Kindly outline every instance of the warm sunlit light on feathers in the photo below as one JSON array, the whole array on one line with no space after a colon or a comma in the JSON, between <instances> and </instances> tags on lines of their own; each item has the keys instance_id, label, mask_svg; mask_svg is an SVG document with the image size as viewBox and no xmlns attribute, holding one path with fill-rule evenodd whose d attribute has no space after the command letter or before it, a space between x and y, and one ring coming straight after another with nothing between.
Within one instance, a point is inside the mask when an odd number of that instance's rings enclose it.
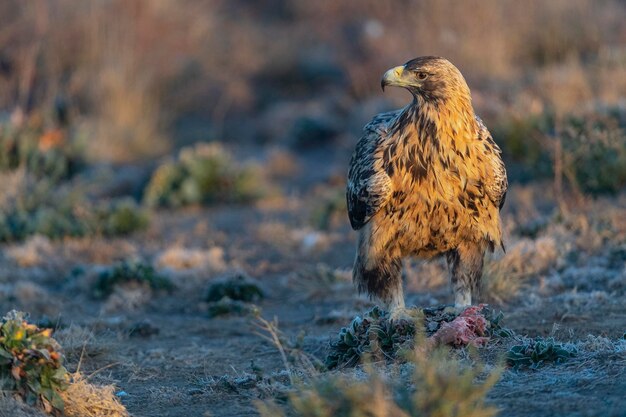
<instances>
[{"instance_id":1,"label":"warm sunlit light on feathers","mask_svg":"<svg viewBox=\"0 0 626 417\"><path fill-rule=\"evenodd\" d=\"M421 57L386 72L381 85L404 87L412 93L413 101L403 109L378 115L367 125L352 157L348 178L347 199L350 221L353 228L360 231L353 276L359 289L386 302L390 308L401 311L404 306L401 277L401 262L403 257L414 256L426 258L445 254L450 268L456 306L471 304L471 296L481 279L484 251L502 245L499 211L504 202L507 186L506 171L498 148L484 124L474 113L469 89L459 70L446 59L435 57Z\"/></svg>"}]
</instances>

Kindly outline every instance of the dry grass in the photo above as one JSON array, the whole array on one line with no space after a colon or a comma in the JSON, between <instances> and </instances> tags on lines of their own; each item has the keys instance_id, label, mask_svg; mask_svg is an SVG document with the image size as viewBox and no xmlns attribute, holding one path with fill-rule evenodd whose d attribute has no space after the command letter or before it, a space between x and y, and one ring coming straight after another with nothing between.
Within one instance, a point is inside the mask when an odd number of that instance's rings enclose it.
<instances>
[{"instance_id":1,"label":"dry grass","mask_svg":"<svg viewBox=\"0 0 626 417\"><path fill-rule=\"evenodd\" d=\"M485 113L543 111L547 105L567 112L595 100L611 103L619 101L625 76L622 22L626 14L623 2L582 0L542 2L488 1L418 0L384 3L372 0L297 2L277 1L270 13L266 4L242 3L230 8L229 2L189 0L82 2L79 6L70 0L31 2L12 0L0 5L0 110L19 108L27 114L37 113L47 119L60 102L69 104L70 116L88 139L89 154L95 159L128 160L159 155L170 146L169 128L180 116L199 114L213 121L213 133L221 137L231 127L240 127L241 119L228 126L229 116L244 114L284 93L295 81L298 95L315 96L326 93L318 84L301 82L303 68L315 75L328 70L347 75L340 88L361 99L375 94L382 70L418 55L434 54L448 57L460 67L477 91L476 104ZM501 97L495 102L493 91Z\"/></svg>"},{"instance_id":2,"label":"dry grass","mask_svg":"<svg viewBox=\"0 0 626 417\"><path fill-rule=\"evenodd\" d=\"M155 263L160 267L165 267L178 270L183 269L200 269L207 270L211 272L221 272L225 271L227 266L224 257L224 249L220 247L215 246L208 249L188 248L177 246L172 246L161 253L158 257Z\"/></svg>"},{"instance_id":3,"label":"dry grass","mask_svg":"<svg viewBox=\"0 0 626 417\"><path fill-rule=\"evenodd\" d=\"M256 33L233 28L234 18L225 21L219 17L220 2L178 1L167 0L156 2L142 0L130 2L119 0L76 4L67 0L27 3L17 1L4 2L0 9L0 45L4 46L1 56L4 71L0 75L0 108L20 108L27 113L36 111L45 117L60 99L70 103L70 116L76 120L81 119L80 128L89 138L89 153L94 159L122 161L158 155L167 150L169 142L166 129L174 118L182 112L205 107L207 94L213 96L209 111L219 120L234 102L251 101L247 75L265 61L257 47L259 43Z\"/></svg>"},{"instance_id":4,"label":"dry grass","mask_svg":"<svg viewBox=\"0 0 626 417\"><path fill-rule=\"evenodd\" d=\"M255 232L256 236L260 241L285 250L292 250L298 243L294 236L294 231L286 224L276 221L267 221L259 224L257 227Z\"/></svg>"},{"instance_id":5,"label":"dry grass","mask_svg":"<svg viewBox=\"0 0 626 417\"><path fill-rule=\"evenodd\" d=\"M291 286L296 290L298 297L304 300L318 300L327 299L329 294L332 294L343 288L352 286L351 275L351 270L334 269L325 264L321 263L313 266L307 267L293 272L289 277Z\"/></svg>"},{"instance_id":6,"label":"dry grass","mask_svg":"<svg viewBox=\"0 0 626 417\"><path fill-rule=\"evenodd\" d=\"M31 267L36 266L44 262L46 258L48 258L51 252L51 242L46 236L36 235L23 243L6 248L6 255L21 267Z\"/></svg>"},{"instance_id":7,"label":"dry grass","mask_svg":"<svg viewBox=\"0 0 626 417\"><path fill-rule=\"evenodd\" d=\"M468 368L444 350L426 351L422 350L409 353L410 364L413 368L407 381L406 375L383 369L378 369L371 365L364 365L365 374L358 372L354 375L333 374L316 377L307 384L296 385L297 389L288 395L288 414L273 403L256 403L263 417L293 415L304 417L349 417L353 416L392 417L428 416L433 417L489 417L497 415L497 409L485 404L485 396L501 376L498 368L484 376L482 367Z\"/></svg>"},{"instance_id":8,"label":"dry grass","mask_svg":"<svg viewBox=\"0 0 626 417\"><path fill-rule=\"evenodd\" d=\"M485 297L498 303L502 303L515 297L523 286L528 284L524 280L543 273L555 266L559 256L559 251L556 241L549 236L535 240L522 240L510 248L505 255L498 259L488 261L485 266L483 281L483 290Z\"/></svg>"},{"instance_id":9,"label":"dry grass","mask_svg":"<svg viewBox=\"0 0 626 417\"><path fill-rule=\"evenodd\" d=\"M77 372L71 375L72 380L67 390L61 393L65 406L64 412L67 417L128 417L129 415L125 408L119 401L115 395L115 387L111 385L100 386L91 384L84 376Z\"/></svg>"},{"instance_id":10,"label":"dry grass","mask_svg":"<svg viewBox=\"0 0 626 417\"><path fill-rule=\"evenodd\" d=\"M276 148L270 151L268 155L266 164L267 173L270 178L274 178L283 179L291 177L299 173L300 169L298 162L293 154L284 149Z\"/></svg>"},{"instance_id":11,"label":"dry grass","mask_svg":"<svg viewBox=\"0 0 626 417\"><path fill-rule=\"evenodd\" d=\"M406 278L407 288L414 291L424 291L447 285L449 281L449 276L446 263L443 259L426 261L418 260L407 260L404 265L403 273Z\"/></svg>"},{"instance_id":12,"label":"dry grass","mask_svg":"<svg viewBox=\"0 0 626 417\"><path fill-rule=\"evenodd\" d=\"M505 255L486 260L483 280L484 284L483 291L487 299L500 303L513 299L523 288L528 287L533 283L540 283L542 291L550 290L543 285L553 276L560 277L568 265L576 271L590 256L606 256L610 259L609 266L622 262L619 248L626 235L626 224L623 220L623 210L618 205L614 207L605 200L595 200L588 199L570 206L570 212L543 219L535 210L528 209L529 204L543 204L541 197L527 188L515 187L512 202L516 211L515 216L525 224L529 218L541 219L541 226L537 232L529 233L540 236L535 239L522 238L508 247ZM588 270L584 270L588 281L592 279ZM611 256L610 247L614 247L615 254ZM619 286L617 277L614 285Z\"/></svg>"},{"instance_id":13,"label":"dry grass","mask_svg":"<svg viewBox=\"0 0 626 417\"><path fill-rule=\"evenodd\" d=\"M384 68L399 63L398 59L406 59L419 55L433 54L447 57L457 64L472 81L480 83L514 80L532 67L548 67L566 62L585 62L583 58L594 56L619 45L620 36L614 31L625 12L623 5L618 2L597 3L590 0L559 0L548 3L537 1L521 3L513 1L469 1L465 2L426 0L406 1L399 8L397 3L383 3L375 1L347 1L340 4L327 0L299 6L303 15L317 21L325 21L323 28L318 26L319 36L337 42L355 91L363 95L371 93L376 88L379 75ZM597 67L587 66L584 70L585 78L598 74ZM350 22L355 28L350 37L340 32ZM357 56L361 58L358 66L352 62ZM355 42L360 46L360 51L352 47ZM610 85L608 78L601 84ZM608 69L613 65L600 65Z\"/></svg>"},{"instance_id":14,"label":"dry grass","mask_svg":"<svg viewBox=\"0 0 626 417\"><path fill-rule=\"evenodd\" d=\"M276 316L272 321L267 320L262 317L257 317L255 323L256 329L255 334L274 346L278 351L280 355L282 363L292 386L303 377L308 378L320 375L318 371L324 367L318 359L304 351L302 347L304 335L302 332L296 340L288 340L279 328Z\"/></svg>"},{"instance_id":15,"label":"dry grass","mask_svg":"<svg viewBox=\"0 0 626 417\"><path fill-rule=\"evenodd\" d=\"M79 363L80 359L99 355L111 349L109 342L99 338L97 340L92 330L72 323L68 326L55 331L55 338L62 347L64 356L67 362L72 363Z\"/></svg>"},{"instance_id":16,"label":"dry grass","mask_svg":"<svg viewBox=\"0 0 626 417\"><path fill-rule=\"evenodd\" d=\"M380 376L374 374L365 382L355 381L345 377L338 377L324 385L320 384L312 389L305 389L298 393L290 395L291 415L306 417L346 417L351 416L386 417L409 417L410 415L389 399L390 395L388 387ZM264 417L288 415L274 404L258 403L259 412Z\"/></svg>"}]
</instances>

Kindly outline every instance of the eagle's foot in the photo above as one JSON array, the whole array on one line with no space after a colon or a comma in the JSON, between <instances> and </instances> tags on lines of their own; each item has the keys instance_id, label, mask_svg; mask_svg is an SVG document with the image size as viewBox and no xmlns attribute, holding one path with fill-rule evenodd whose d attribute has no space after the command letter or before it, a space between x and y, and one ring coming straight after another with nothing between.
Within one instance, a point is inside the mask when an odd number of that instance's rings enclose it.
<instances>
[{"instance_id":1,"label":"eagle's foot","mask_svg":"<svg viewBox=\"0 0 626 417\"><path fill-rule=\"evenodd\" d=\"M449 305L443 309L443 313L446 314L450 314L455 316L459 315L469 307L471 306L467 305L460 305L462 306L453 305L455 306Z\"/></svg>"},{"instance_id":2,"label":"eagle's foot","mask_svg":"<svg viewBox=\"0 0 626 417\"><path fill-rule=\"evenodd\" d=\"M392 322L406 321L410 322L414 322L417 318L415 309L408 309L402 305L402 307L398 306L390 310L390 315L389 320Z\"/></svg>"},{"instance_id":3,"label":"eagle's foot","mask_svg":"<svg viewBox=\"0 0 626 417\"><path fill-rule=\"evenodd\" d=\"M454 307L458 309L462 310L472 305L472 291L468 288L460 287L455 292L455 303Z\"/></svg>"}]
</instances>

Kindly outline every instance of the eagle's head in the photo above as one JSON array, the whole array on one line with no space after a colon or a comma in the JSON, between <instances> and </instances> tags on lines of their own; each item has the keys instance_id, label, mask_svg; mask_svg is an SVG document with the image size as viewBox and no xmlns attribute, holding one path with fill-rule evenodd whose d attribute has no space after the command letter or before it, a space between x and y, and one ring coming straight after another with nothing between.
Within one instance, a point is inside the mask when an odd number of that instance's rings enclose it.
<instances>
[{"instance_id":1,"label":"eagle's head","mask_svg":"<svg viewBox=\"0 0 626 417\"><path fill-rule=\"evenodd\" d=\"M395 86L405 88L419 101L435 104L453 99L470 99L469 89L464 78L458 69L450 62L444 58L431 56L424 56L410 60L406 64L392 68L385 73L381 81L382 90L387 86Z\"/></svg>"}]
</instances>

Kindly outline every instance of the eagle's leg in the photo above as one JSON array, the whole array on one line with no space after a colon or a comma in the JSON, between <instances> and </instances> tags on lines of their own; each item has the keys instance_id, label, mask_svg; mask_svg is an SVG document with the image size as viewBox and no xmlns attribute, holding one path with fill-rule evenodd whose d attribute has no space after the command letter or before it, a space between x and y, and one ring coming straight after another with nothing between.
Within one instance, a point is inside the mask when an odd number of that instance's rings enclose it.
<instances>
[{"instance_id":1,"label":"eagle's leg","mask_svg":"<svg viewBox=\"0 0 626 417\"><path fill-rule=\"evenodd\" d=\"M392 317L404 315L405 307L402 278L401 273L402 266L401 259L389 256L388 252L384 250L376 250L375 246L371 244L371 238L368 232L369 227L366 226L365 230L361 231L358 244L356 257L353 269L353 280L357 287L358 291L367 293L370 297L379 299L385 306L387 310L391 313Z\"/></svg>"},{"instance_id":2,"label":"eagle's leg","mask_svg":"<svg viewBox=\"0 0 626 417\"><path fill-rule=\"evenodd\" d=\"M452 287L455 298L455 307L460 308L468 306L472 304L472 295L477 296L483 269L483 260L486 246L478 242L467 242L460 245L457 249L447 252L446 257L448 265Z\"/></svg>"}]
</instances>

